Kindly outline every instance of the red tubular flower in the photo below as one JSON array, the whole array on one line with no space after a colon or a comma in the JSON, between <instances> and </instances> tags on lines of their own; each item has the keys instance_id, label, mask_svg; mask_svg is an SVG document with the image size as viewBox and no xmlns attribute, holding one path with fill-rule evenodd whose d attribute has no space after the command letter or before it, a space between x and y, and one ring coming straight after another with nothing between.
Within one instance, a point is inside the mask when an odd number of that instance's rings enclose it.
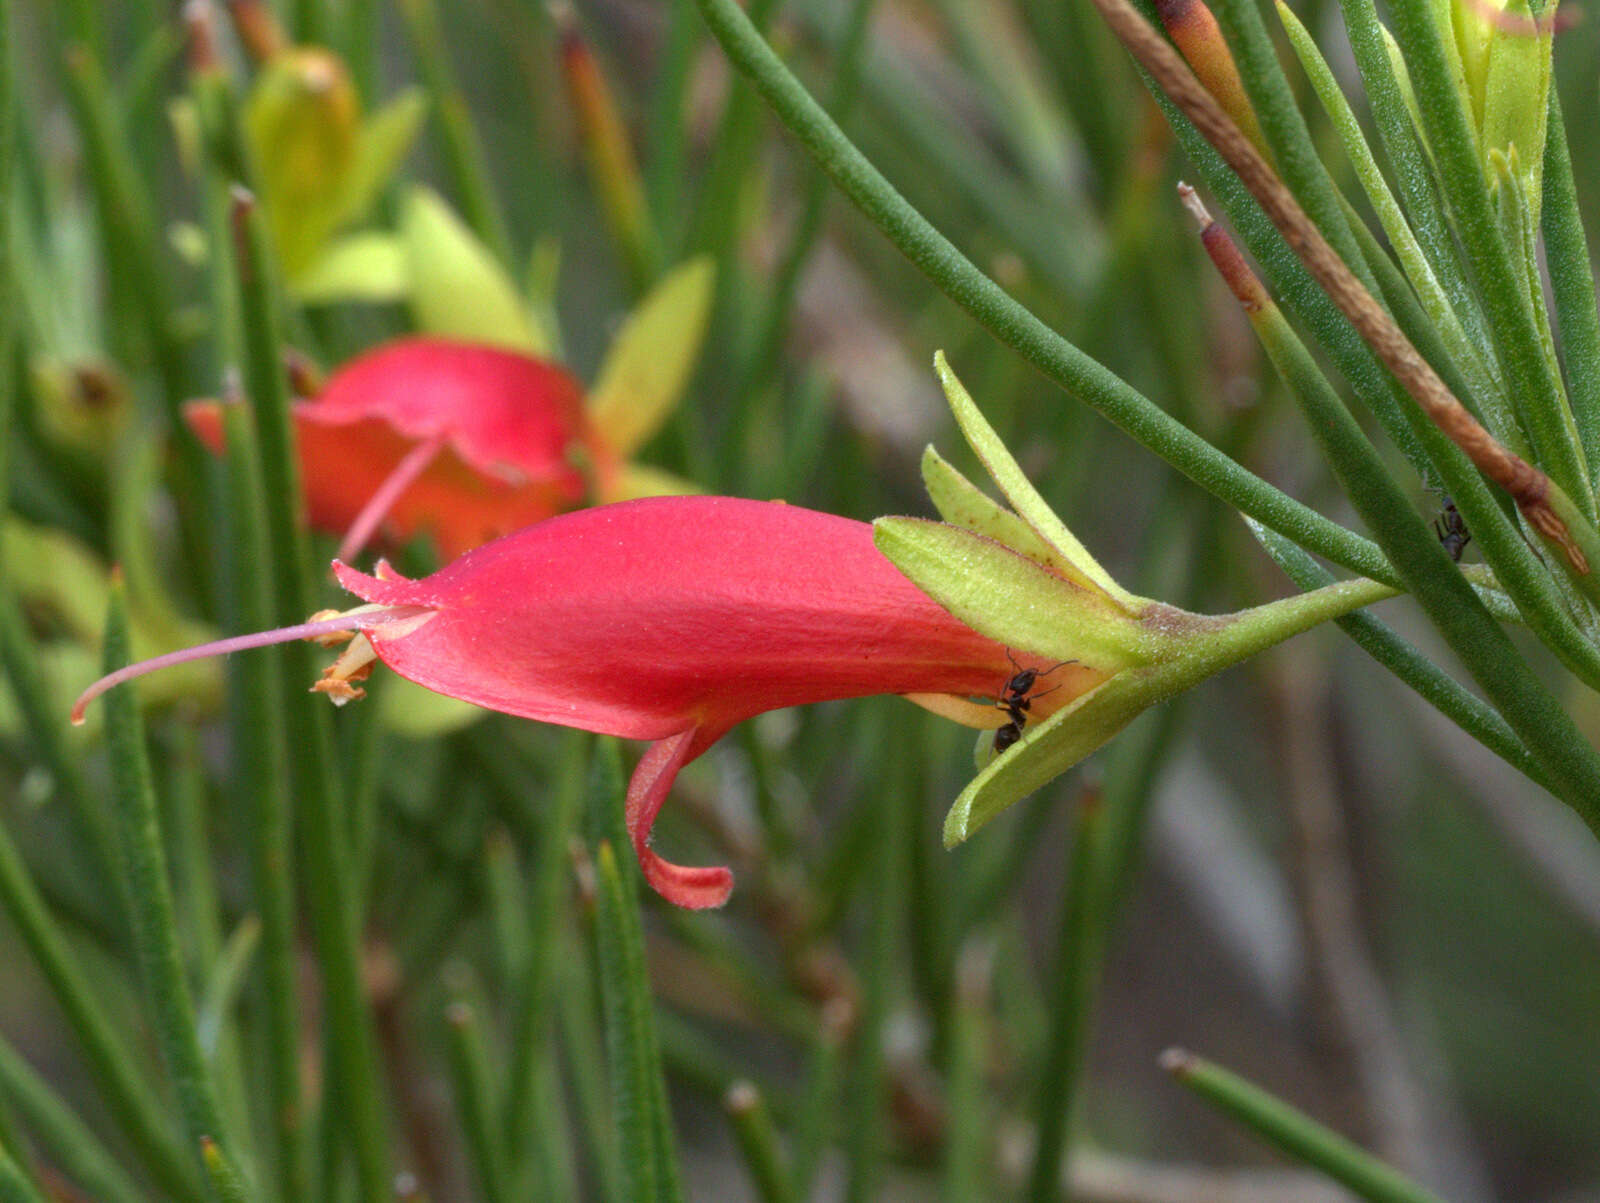
<instances>
[{"instance_id":1,"label":"red tubular flower","mask_svg":"<svg viewBox=\"0 0 1600 1203\"><path fill-rule=\"evenodd\" d=\"M339 583L371 605L293 628L235 638L125 669L100 681L79 699L75 719L94 696L122 680L173 662L291 639L360 632L316 688L347 699L375 656L404 677L437 692L505 713L620 737L654 741L636 766L626 797L626 823L644 874L654 888L673 903L696 908L721 905L732 887L729 869L680 867L657 856L647 844L654 821L679 771L737 723L768 710L829 699L881 694L929 695L917 699L972 726L998 728L1006 717L993 703L1021 667L1048 673L1052 686L1036 694L1030 716L1041 719L1107 679L1103 669L1020 656L966 626L917 588L876 549L869 524L774 502L697 496L646 499L566 513L479 547L427 578L407 580L381 561L374 576L334 562Z\"/></svg>"},{"instance_id":2,"label":"red tubular flower","mask_svg":"<svg viewBox=\"0 0 1600 1203\"><path fill-rule=\"evenodd\" d=\"M337 563L335 573L346 589L381 607L403 607L404 618L363 631L377 656L397 672L427 688L506 713L622 737L657 741L639 762L627 794L627 823L645 876L663 897L690 908L720 905L732 886L726 868L688 868L664 862L646 844L653 822L678 772L738 722L768 710L822 700L884 693L994 696L1012 671L1005 648L967 628L914 586L874 547L869 524L777 503L695 496L630 502L567 514L481 547L428 578L407 581L382 565L374 578ZM417 625L419 608L432 616Z\"/></svg>"},{"instance_id":3,"label":"red tubular flower","mask_svg":"<svg viewBox=\"0 0 1600 1203\"><path fill-rule=\"evenodd\" d=\"M593 456L581 385L560 366L534 357L489 346L426 338L405 338L388 343L349 362L331 376L318 397L294 404L294 418L310 524L346 536L342 554L351 557L380 524L396 542L424 530L435 536L442 556L453 557L483 542L582 503L587 486L577 460ZM217 452L223 444L220 404L199 400L186 407L186 417L198 436Z\"/></svg>"}]
</instances>

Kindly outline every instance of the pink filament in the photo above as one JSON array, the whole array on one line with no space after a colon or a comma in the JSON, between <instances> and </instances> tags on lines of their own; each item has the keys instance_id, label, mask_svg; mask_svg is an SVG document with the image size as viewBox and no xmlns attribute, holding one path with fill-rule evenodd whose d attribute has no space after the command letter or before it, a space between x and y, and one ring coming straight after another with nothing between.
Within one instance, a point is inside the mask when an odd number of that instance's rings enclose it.
<instances>
[{"instance_id":1,"label":"pink filament","mask_svg":"<svg viewBox=\"0 0 1600 1203\"><path fill-rule=\"evenodd\" d=\"M446 443L448 436L442 432L414 447L396 466L363 507L352 523L338 550L337 558L348 563L362 550L378 526L404 492L423 472Z\"/></svg>"},{"instance_id":2,"label":"pink filament","mask_svg":"<svg viewBox=\"0 0 1600 1203\"><path fill-rule=\"evenodd\" d=\"M125 666L106 675L87 688L74 704L71 714L72 725L82 725L88 705L97 697L125 681L178 664L249 649L341 632L352 632L426 613L423 608L412 606L379 607L368 611L266 631L236 636L176 651Z\"/></svg>"}]
</instances>

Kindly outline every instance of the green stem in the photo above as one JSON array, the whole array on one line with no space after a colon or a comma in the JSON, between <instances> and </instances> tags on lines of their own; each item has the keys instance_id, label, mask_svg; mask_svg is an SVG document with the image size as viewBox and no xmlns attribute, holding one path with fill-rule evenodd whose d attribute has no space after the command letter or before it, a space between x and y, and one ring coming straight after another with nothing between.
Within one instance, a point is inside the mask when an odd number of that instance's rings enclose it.
<instances>
[{"instance_id":1,"label":"green stem","mask_svg":"<svg viewBox=\"0 0 1600 1203\"><path fill-rule=\"evenodd\" d=\"M1268 298L1252 295L1249 319L1280 376L1284 379L1345 492L1424 605L1437 604L1435 595L1422 596L1425 581L1451 581L1450 589L1459 593L1459 574L1444 568L1447 558L1423 522L1278 306ZM1483 481L1441 431L1412 410L1411 415L1420 441L1439 468L1469 526L1497 566L1503 559L1521 570L1501 578L1531 626L1576 675L1600 689L1600 654L1570 619L1552 590L1552 581L1528 552L1520 533ZM1228 262L1220 230L1212 226L1203 235L1221 267ZM1252 278L1229 278L1236 291L1260 287ZM1402 526L1406 542L1416 553L1402 553L1398 542Z\"/></svg>"},{"instance_id":2,"label":"green stem","mask_svg":"<svg viewBox=\"0 0 1600 1203\"><path fill-rule=\"evenodd\" d=\"M39 967L82 1046L91 1073L112 1119L125 1131L161 1189L174 1198L196 1203L203 1199L193 1159L185 1154L167 1125L168 1116L152 1096L130 1050L124 1046L98 1001L99 994L85 978L73 953L49 913L7 831L0 826L0 900Z\"/></svg>"},{"instance_id":3,"label":"green stem","mask_svg":"<svg viewBox=\"0 0 1600 1203\"><path fill-rule=\"evenodd\" d=\"M761 1093L753 1083L739 1080L724 1095L723 1104L732 1124L736 1141L760 1203L797 1203L799 1197L783 1158L770 1112Z\"/></svg>"},{"instance_id":4,"label":"green stem","mask_svg":"<svg viewBox=\"0 0 1600 1203\"><path fill-rule=\"evenodd\" d=\"M1333 620L1358 645L1448 719L1528 778L1549 789L1546 773L1499 713L1462 687L1428 659L1421 652L1371 615L1355 612ZM1272 532L1252 523L1252 530L1274 561L1303 589L1314 590L1333 583L1336 578L1302 550Z\"/></svg>"},{"instance_id":5,"label":"green stem","mask_svg":"<svg viewBox=\"0 0 1600 1203\"><path fill-rule=\"evenodd\" d=\"M1549 274L1566 366L1567 384L1573 412L1592 477L1600 474L1600 319L1587 242L1578 206L1570 152L1557 89L1552 86L1549 93L1549 115L1544 171L1543 228Z\"/></svg>"},{"instance_id":6,"label":"green stem","mask_svg":"<svg viewBox=\"0 0 1600 1203\"><path fill-rule=\"evenodd\" d=\"M1290 1156L1300 1160L1372 1203L1443 1203L1437 1196L1380 1162L1344 1138L1270 1094L1226 1070L1189 1053L1174 1049L1162 1054L1161 1063L1178 1081L1217 1109L1241 1122L1264 1140Z\"/></svg>"},{"instance_id":7,"label":"green stem","mask_svg":"<svg viewBox=\"0 0 1600 1203\"><path fill-rule=\"evenodd\" d=\"M47 1081L36 1073L8 1042L0 1038L0 1094L16 1108L18 1114L59 1167L62 1173L94 1199L107 1203L142 1203L143 1195L89 1127L66 1104Z\"/></svg>"},{"instance_id":8,"label":"green stem","mask_svg":"<svg viewBox=\"0 0 1600 1203\"><path fill-rule=\"evenodd\" d=\"M939 288L1024 359L1214 495L1320 555L1363 575L1395 580L1393 570L1370 543L1277 490L1216 449L1048 327L994 283L910 206L843 134L750 24L735 0L697 0L710 28L738 68L749 75L778 115L846 195Z\"/></svg>"},{"instance_id":9,"label":"green stem","mask_svg":"<svg viewBox=\"0 0 1600 1203\"><path fill-rule=\"evenodd\" d=\"M196 1016L178 943L176 920L151 773L143 742L143 727L134 690L115 690L106 702L106 722L117 816L132 909L134 945L147 1004L162 1057L174 1087L190 1145L197 1157L204 1141L221 1142L225 1136L214 1087L196 1035ZM105 642L105 670L109 673L127 662L127 626L120 581L113 581Z\"/></svg>"},{"instance_id":10,"label":"green stem","mask_svg":"<svg viewBox=\"0 0 1600 1203\"><path fill-rule=\"evenodd\" d=\"M1459 451L1414 407L1408 394L1380 367L1377 359L1313 279L1236 176L1163 93L1155 93L1204 179L1221 201L1243 242L1262 268L1269 286L1288 308L1312 332L1358 394L1373 409L1375 394L1388 389L1405 411L1449 489L1458 490L1466 508L1482 520L1497 577L1527 613L1538 612L1538 621L1552 632L1565 632L1554 642L1568 646L1568 656L1581 663L1585 653L1573 642L1574 625L1551 584L1549 571L1502 512L1497 497ZM1394 487L1386 471L1380 486L1386 493ZM1381 577L1393 584L1399 577ZM1326 433L1313 424L1313 433Z\"/></svg>"},{"instance_id":11,"label":"green stem","mask_svg":"<svg viewBox=\"0 0 1600 1203\"><path fill-rule=\"evenodd\" d=\"M331 1048L335 1048L343 1112L338 1116L324 1115L324 1123L340 1122L353 1143L362 1197L369 1203L386 1203L392 1193L389 1142L359 951L359 928L345 856L346 825L333 775L331 731L327 711L303 699L287 708L292 790L299 803L298 814L313 930L323 974ZM261 217L248 193L235 194L233 212L247 391L250 397L259 452L278 622L296 622L313 610L309 546L285 380L281 364L275 292L270 278ZM316 672L314 651L304 644L290 648L288 672L311 680Z\"/></svg>"},{"instance_id":12,"label":"green stem","mask_svg":"<svg viewBox=\"0 0 1600 1203\"><path fill-rule=\"evenodd\" d=\"M1095 789L1084 790L1074 815L1071 856L1057 923L1056 958L1049 995L1051 1021L1035 1108L1037 1139L1028 1196L1032 1203L1050 1203L1060 1197L1071 1122L1079 1095L1087 1042L1100 974L1103 927L1096 869L1104 820L1101 797Z\"/></svg>"},{"instance_id":13,"label":"green stem","mask_svg":"<svg viewBox=\"0 0 1600 1203\"><path fill-rule=\"evenodd\" d=\"M1475 274L1488 319L1489 333L1506 374L1507 386L1528 429L1541 468L1575 503L1592 524L1596 517L1595 494L1583 463L1582 449L1569 435L1571 416L1560 383L1549 370L1536 315L1528 301L1486 185L1474 136L1446 60L1441 34L1430 5L1405 3L1391 10L1395 34L1403 48L1426 133L1460 237Z\"/></svg>"},{"instance_id":14,"label":"green stem","mask_svg":"<svg viewBox=\"0 0 1600 1203\"><path fill-rule=\"evenodd\" d=\"M423 79L437 119L444 164L470 227L504 266L511 264L511 244L504 217L496 198L483 147L452 69L434 0L403 0L400 6Z\"/></svg>"}]
</instances>

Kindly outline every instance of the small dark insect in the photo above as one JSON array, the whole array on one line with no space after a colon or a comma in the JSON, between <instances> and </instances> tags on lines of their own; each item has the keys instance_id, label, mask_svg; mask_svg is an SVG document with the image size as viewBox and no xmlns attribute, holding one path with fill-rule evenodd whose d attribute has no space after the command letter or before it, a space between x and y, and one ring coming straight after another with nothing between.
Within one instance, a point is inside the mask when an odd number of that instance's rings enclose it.
<instances>
[{"instance_id":1,"label":"small dark insect","mask_svg":"<svg viewBox=\"0 0 1600 1203\"><path fill-rule=\"evenodd\" d=\"M1047 676L1075 660L1062 661L1048 669L1022 669L1007 649L1007 655L1016 671L1008 681L995 705L1009 716L1009 721L996 730L993 745L994 753L998 755L1019 741L1034 699L1054 691L1060 685L1036 694L1032 690L1040 677Z\"/></svg>"},{"instance_id":2,"label":"small dark insect","mask_svg":"<svg viewBox=\"0 0 1600 1203\"><path fill-rule=\"evenodd\" d=\"M1453 560L1459 563L1466 547L1471 541L1472 537L1463 519L1450 496L1445 496L1443 509L1439 517L1433 522L1433 528L1439 541Z\"/></svg>"}]
</instances>

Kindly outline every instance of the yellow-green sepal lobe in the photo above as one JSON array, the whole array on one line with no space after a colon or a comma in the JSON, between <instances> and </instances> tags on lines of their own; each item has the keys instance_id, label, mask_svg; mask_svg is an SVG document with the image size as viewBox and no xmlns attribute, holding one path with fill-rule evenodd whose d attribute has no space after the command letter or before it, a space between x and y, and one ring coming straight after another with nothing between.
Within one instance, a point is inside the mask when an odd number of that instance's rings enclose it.
<instances>
[{"instance_id":1,"label":"yellow-green sepal lobe","mask_svg":"<svg viewBox=\"0 0 1600 1203\"><path fill-rule=\"evenodd\" d=\"M1100 592L1060 576L994 539L948 524L906 517L888 517L874 522L875 545L913 582L952 614L982 633L1013 648L1064 661L1073 660L1108 673L1148 661L1160 654L1159 637L1152 638L1142 623Z\"/></svg>"},{"instance_id":2,"label":"yellow-green sepal lobe","mask_svg":"<svg viewBox=\"0 0 1600 1203\"><path fill-rule=\"evenodd\" d=\"M1070 575L1084 584L1092 585L1129 612L1137 611L1142 600L1122 589L1078 541L1033 486L949 366L942 351L935 354L935 369L962 433L1015 513L1046 543L1058 551L1071 568Z\"/></svg>"}]
</instances>

